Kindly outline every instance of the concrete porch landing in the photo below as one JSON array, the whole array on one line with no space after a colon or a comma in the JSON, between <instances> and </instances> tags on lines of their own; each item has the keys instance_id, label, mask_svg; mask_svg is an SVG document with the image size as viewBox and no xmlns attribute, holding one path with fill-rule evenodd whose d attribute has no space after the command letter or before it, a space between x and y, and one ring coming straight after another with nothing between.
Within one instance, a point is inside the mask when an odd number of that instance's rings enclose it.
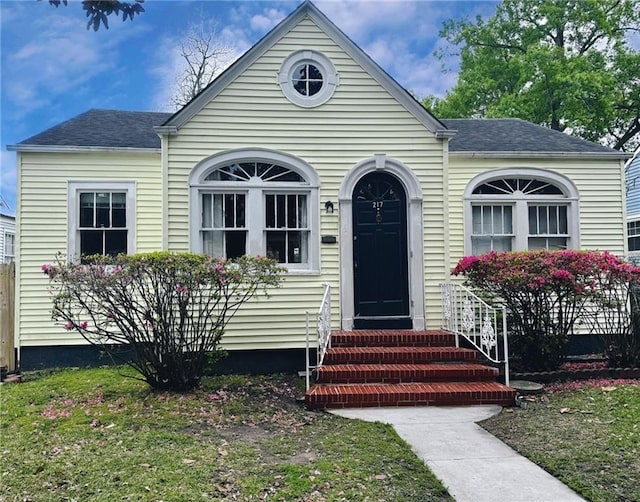
<instances>
[{"instance_id":1,"label":"concrete porch landing","mask_svg":"<svg viewBox=\"0 0 640 502\"><path fill-rule=\"evenodd\" d=\"M329 411L343 417L390 424L443 483L457 502L578 502L586 500L538 466L520 455L476 424L498 413L502 407L495 405L479 406L341 409Z\"/></svg>"}]
</instances>

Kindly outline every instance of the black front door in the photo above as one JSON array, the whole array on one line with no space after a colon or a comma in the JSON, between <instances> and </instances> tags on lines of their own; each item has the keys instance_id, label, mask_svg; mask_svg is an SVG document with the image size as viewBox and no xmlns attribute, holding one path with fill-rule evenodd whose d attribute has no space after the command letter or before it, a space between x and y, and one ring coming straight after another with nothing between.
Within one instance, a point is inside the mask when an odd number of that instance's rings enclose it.
<instances>
[{"instance_id":1,"label":"black front door","mask_svg":"<svg viewBox=\"0 0 640 502\"><path fill-rule=\"evenodd\" d=\"M355 328L411 328L409 304L407 238L407 204L405 191L398 179L389 174L376 172L367 175L358 182L353 193L354 265Z\"/></svg>"}]
</instances>

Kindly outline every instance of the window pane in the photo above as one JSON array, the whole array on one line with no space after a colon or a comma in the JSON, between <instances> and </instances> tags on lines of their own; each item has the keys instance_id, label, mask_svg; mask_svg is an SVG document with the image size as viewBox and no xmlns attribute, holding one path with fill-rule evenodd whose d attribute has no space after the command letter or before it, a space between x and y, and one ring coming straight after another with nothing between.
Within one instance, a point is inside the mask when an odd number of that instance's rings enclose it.
<instances>
[{"instance_id":1,"label":"window pane","mask_svg":"<svg viewBox=\"0 0 640 502\"><path fill-rule=\"evenodd\" d=\"M5 234L5 249L4 253L6 257L14 256L15 254L15 235L13 234Z\"/></svg>"},{"instance_id":2,"label":"window pane","mask_svg":"<svg viewBox=\"0 0 640 502\"><path fill-rule=\"evenodd\" d=\"M275 214L275 195L266 195L265 204L266 202L266 209L265 222L266 228L275 228L275 223L276 219Z\"/></svg>"},{"instance_id":3,"label":"window pane","mask_svg":"<svg viewBox=\"0 0 640 502\"><path fill-rule=\"evenodd\" d=\"M127 230L112 230L110 231L104 231L105 245L105 254L108 255L115 256L120 253L127 253Z\"/></svg>"},{"instance_id":4,"label":"window pane","mask_svg":"<svg viewBox=\"0 0 640 502\"><path fill-rule=\"evenodd\" d=\"M285 195L276 195L276 228L286 228L286 204Z\"/></svg>"},{"instance_id":5,"label":"window pane","mask_svg":"<svg viewBox=\"0 0 640 502\"><path fill-rule=\"evenodd\" d=\"M111 194L112 198L112 227L122 228L126 227L126 194L121 192L116 192Z\"/></svg>"},{"instance_id":6,"label":"window pane","mask_svg":"<svg viewBox=\"0 0 640 502\"><path fill-rule=\"evenodd\" d=\"M538 227L537 206L531 206L528 208L529 218L529 235L538 235Z\"/></svg>"},{"instance_id":7,"label":"window pane","mask_svg":"<svg viewBox=\"0 0 640 502\"><path fill-rule=\"evenodd\" d=\"M478 255L492 251L502 252L504 251L512 251L512 237L508 236L499 237L487 236L473 236L471 240L472 244L472 254L477 256Z\"/></svg>"},{"instance_id":8,"label":"window pane","mask_svg":"<svg viewBox=\"0 0 640 502\"><path fill-rule=\"evenodd\" d=\"M567 249L567 239L564 237L551 237L547 239L547 248L551 250L558 250Z\"/></svg>"},{"instance_id":9,"label":"window pane","mask_svg":"<svg viewBox=\"0 0 640 502\"><path fill-rule=\"evenodd\" d=\"M80 226L85 228L90 227L94 227L94 193L80 193Z\"/></svg>"},{"instance_id":10,"label":"window pane","mask_svg":"<svg viewBox=\"0 0 640 502\"><path fill-rule=\"evenodd\" d=\"M202 214L201 216L202 228L212 228L213 218L213 211L212 206L213 198L212 194L202 194Z\"/></svg>"},{"instance_id":11,"label":"window pane","mask_svg":"<svg viewBox=\"0 0 640 502\"><path fill-rule=\"evenodd\" d=\"M267 247L267 257L274 259L280 263L284 263L286 259L286 232L282 231L271 231L266 233Z\"/></svg>"},{"instance_id":12,"label":"window pane","mask_svg":"<svg viewBox=\"0 0 640 502\"><path fill-rule=\"evenodd\" d=\"M307 228L307 204L306 195L297 195L298 207L298 228Z\"/></svg>"},{"instance_id":13,"label":"window pane","mask_svg":"<svg viewBox=\"0 0 640 502\"><path fill-rule=\"evenodd\" d=\"M309 86L308 95L312 96L316 94L321 90L323 85L322 81L311 81L313 82L309 82Z\"/></svg>"},{"instance_id":14,"label":"window pane","mask_svg":"<svg viewBox=\"0 0 640 502\"><path fill-rule=\"evenodd\" d=\"M288 250L287 263L301 263L301 231L288 231L287 234L287 248Z\"/></svg>"},{"instance_id":15,"label":"window pane","mask_svg":"<svg viewBox=\"0 0 640 502\"><path fill-rule=\"evenodd\" d=\"M493 232L491 233L497 234L501 234L505 233L504 231L504 227L502 207L498 206L492 206L492 226Z\"/></svg>"},{"instance_id":16,"label":"window pane","mask_svg":"<svg viewBox=\"0 0 640 502\"><path fill-rule=\"evenodd\" d=\"M548 249L552 250L565 249L567 248L567 239L564 237L529 237L529 250Z\"/></svg>"},{"instance_id":17,"label":"window pane","mask_svg":"<svg viewBox=\"0 0 640 502\"><path fill-rule=\"evenodd\" d=\"M472 254L476 256L486 253L491 251L491 237L472 237Z\"/></svg>"},{"instance_id":18,"label":"window pane","mask_svg":"<svg viewBox=\"0 0 640 502\"><path fill-rule=\"evenodd\" d=\"M80 252L83 256L103 253L103 230L84 230L80 232Z\"/></svg>"},{"instance_id":19,"label":"window pane","mask_svg":"<svg viewBox=\"0 0 640 502\"><path fill-rule=\"evenodd\" d=\"M225 231L226 258L230 259L233 258L237 258L246 254L246 231Z\"/></svg>"},{"instance_id":20,"label":"window pane","mask_svg":"<svg viewBox=\"0 0 640 502\"><path fill-rule=\"evenodd\" d=\"M492 249L498 252L507 251L511 251L511 244L512 240L511 237L493 237L492 242Z\"/></svg>"},{"instance_id":21,"label":"window pane","mask_svg":"<svg viewBox=\"0 0 640 502\"><path fill-rule=\"evenodd\" d=\"M548 234L558 234L558 206L549 206L548 211L549 224L548 225Z\"/></svg>"},{"instance_id":22,"label":"window pane","mask_svg":"<svg viewBox=\"0 0 640 502\"><path fill-rule=\"evenodd\" d=\"M640 237L630 237L628 240L629 251L639 251L640 249Z\"/></svg>"},{"instance_id":23,"label":"window pane","mask_svg":"<svg viewBox=\"0 0 640 502\"><path fill-rule=\"evenodd\" d=\"M223 198L222 194L213 194L213 228L223 228Z\"/></svg>"},{"instance_id":24,"label":"window pane","mask_svg":"<svg viewBox=\"0 0 640 502\"><path fill-rule=\"evenodd\" d=\"M482 212L482 206L472 206L472 234L477 235L482 234L482 215L481 210Z\"/></svg>"},{"instance_id":25,"label":"window pane","mask_svg":"<svg viewBox=\"0 0 640 502\"><path fill-rule=\"evenodd\" d=\"M110 204L111 206L110 195L112 195L108 192L104 192L100 193L96 193L96 228L108 228L111 226L110 215Z\"/></svg>"},{"instance_id":26,"label":"window pane","mask_svg":"<svg viewBox=\"0 0 640 502\"><path fill-rule=\"evenodd\" d=\"M482 211L482 229L481 234L490 234L494 233L492 226L492 206L483 206Z\"/></svg>"},{"instance_id":27,"label":"window pane","mask_svg":"<svg viewBox=\"0 0 640 502\"><path fill-rule=\"evenodd\" d=\"M558 208L559 212L558 217L559 222L558 233L561 234L568 234L568 227L567 210L567 206L559 206Z\"/></svg>"},{"instance_id":28,"label":"window pane","mask_svg":"<svg viewBox=\"0 0 640 502\"><path fill-rule=\"evenodd\" d=\"M224 228L235 228L235 194L224 194Z\"/></svg>"},{"instance_id":29,"label":"window pane","mask_svg":"<svg viewBox=\"0 0 640 502\"><path fill-rule=\"evenodd\" d=\"M543 207L537 206L538 222L538 234L549 234L548 227L548 207Z\"/></svg>"},{"instance_id":30,"label":"window pane","mask_svg":"<svg viewBox=\"0 0 640 502\"><path fill-rule=\"evenodd\" d=\"M236 194L236 223L235 228L245 228L245 194Z\"/></svg>"},{"instance_id":31,"label":"window pane","mask_svg":"<svg viewBox=\"0 0 640 502\"><path fill-rule=\"evenodd\" d=\"M287 219L286 228L297 228L297 204L296 195L286 195L287 205Z\"/></svg>"},{"instance_id":32,"label":"window pane","mask_svg":"<svg viewBox=\"0 0 640 502\"><path fill-rule=\"evenodd\" d=\"M512 234L513 232L512 206L502 206L504 217L504 234Z\"/></svg>"},{"instance_id":33,"label":"window pane","mask_svg":"<svg viewBox=\"0 0 640 502\"><path fill-rule=\"evenodd\" d=\"M304 231L287 231L287 251L288 249L287 263L308 263L308 254L307 250L308 246L308 232Z\"/></svg>"},{"instance_id":34,"label":"window pane","mask_svg":"<svg viewBox=\"0 0 640 502\"><path fill-rule=\"evenodd\" d=\"M223 231L219 230L215 230L211 231L202 231L203 247L203 253L209 256L222 257L224 256L223 249Z\"/></svg>"}]
</instances>

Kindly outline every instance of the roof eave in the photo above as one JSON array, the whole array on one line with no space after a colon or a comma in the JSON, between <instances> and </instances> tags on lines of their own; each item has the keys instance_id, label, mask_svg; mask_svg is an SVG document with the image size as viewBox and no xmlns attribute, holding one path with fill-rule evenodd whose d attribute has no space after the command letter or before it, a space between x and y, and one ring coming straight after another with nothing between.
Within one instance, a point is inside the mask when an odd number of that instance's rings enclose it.
<instances>
[{"instance_id":1,"label":"roof eave","mask_svg":"<svg viewBox=\"0 0 640 502\"><path fill-rule=\"evenodd\" d=\"M450 150L449 154L453 157L466 158L534 158L539 159L544 158L567 159L591 159L624 160L629 158L629 154L625 152L614 151L610 152L553 152L531 151L456 151Z\"/></svg>"},{"instance_id":2,"label":"roof eave","mask_svg":"<svg viewBox=\"0 0 640 502\"><path fill-rule=\"evenodd\" d=\"M36 153L71 153L94 152L109 152L132 153L161 153L161 148L126 147L89 146L54 145L16 144L7 146L7 150L10 151Z\"/></svg>"}]
</instances>

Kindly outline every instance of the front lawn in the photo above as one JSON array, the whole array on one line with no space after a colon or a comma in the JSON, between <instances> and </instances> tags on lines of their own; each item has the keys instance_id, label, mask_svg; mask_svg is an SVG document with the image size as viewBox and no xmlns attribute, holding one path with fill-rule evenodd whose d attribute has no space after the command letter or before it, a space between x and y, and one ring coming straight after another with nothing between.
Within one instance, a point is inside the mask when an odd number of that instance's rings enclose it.
<instances>
[{"instance_id":1,"label":"front lawn","mask_svg":"<svg viewBox=\"0 0 640 502\"><path fill-rule=\"evenodd\" d=\"M482 423L484 428L545 469L592 502L607 502L640 501L640 386L608 381L599 381L586 386L583 382L574 382L558 386L549 393L527 404L526 409L504 410L501 414Z\"/></svg>"},{"instance_id":2,"label":"front lawn","mask_svg":"<svg viewBox=\"0 0 640 502\"><path fill-rule=\"evenodd\" d=\"M0 501L90 500L191 501L201 500L356 501L451 501L446 491L390 426L345 419L321 412L308 412L296 398L304 395L303 383L297 377L281 375L265 377L231 376L206 378L198 391L183 394L152 392L146 384L121 376L134 374L125 368L68 370L27 375L23 383L0 386Z\"/></svg>"}]
</instances>

